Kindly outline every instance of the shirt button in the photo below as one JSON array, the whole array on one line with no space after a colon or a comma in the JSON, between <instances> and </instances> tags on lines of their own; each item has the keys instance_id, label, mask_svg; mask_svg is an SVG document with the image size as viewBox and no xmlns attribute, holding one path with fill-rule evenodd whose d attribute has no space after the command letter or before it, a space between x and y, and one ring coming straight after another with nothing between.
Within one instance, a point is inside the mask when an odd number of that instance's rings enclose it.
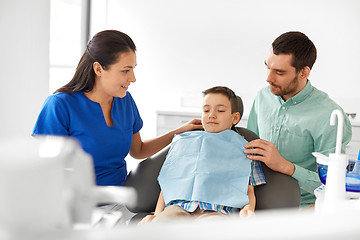
<instances>
[{"instance_id":1,"label":"shirt button","mask_svg":"<svg viewBox=\"0 0 360 240\"><path fill-rule=\"evenodd\" d=\"M276 131L280 130L279 129L279 127L276 127Z\"/></svg>"},{"instance_id":2,"label":"shirt button","mask_svg":"<svg viewBox=\"0 0 360 240\"><path fill-rule=\"evenodd\" d=\"M294 103L295 104L297 104L296 100Z\"/></svg>"},{"instance_id":3,"label":"shirt button","mask_svg":"<svg viewBox=\"0 0 360 240\"><path fill-rule=\"evenodd\" d=\"M283 105L282 109L285 110L285 107Z\"/></svg>"}]
</instances>

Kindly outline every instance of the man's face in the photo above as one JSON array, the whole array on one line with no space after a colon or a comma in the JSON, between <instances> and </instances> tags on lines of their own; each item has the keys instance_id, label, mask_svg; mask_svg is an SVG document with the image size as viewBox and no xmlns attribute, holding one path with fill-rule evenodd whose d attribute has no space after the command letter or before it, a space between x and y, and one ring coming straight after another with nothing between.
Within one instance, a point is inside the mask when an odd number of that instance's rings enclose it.
<instances>
[{"instance_id":1,"label":"man's face","mask_svg":"<svg viewBox=\"0 0 360 240\"><path fill-rule=\"evenodd\" d=\"M283 54L275 55L272 50L271 50L269 55L265 62L268 70L267 72L268 76L266 81L269 83L271 92L275 95L282 97L285 101L294 96L301 91L303 86L301 86L299 79L299 75L296 71L295 67L291 65L293 54Z\"/></svg>"}]
</instances>

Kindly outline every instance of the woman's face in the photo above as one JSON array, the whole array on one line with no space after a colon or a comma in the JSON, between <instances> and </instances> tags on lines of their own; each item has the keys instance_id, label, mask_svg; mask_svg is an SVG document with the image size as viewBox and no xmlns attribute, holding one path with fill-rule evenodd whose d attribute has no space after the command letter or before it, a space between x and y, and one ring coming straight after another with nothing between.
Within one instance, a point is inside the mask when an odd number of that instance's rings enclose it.
<instances>
[{"instance_id":1,"label":"woman's face","mask_svg":"<svg viewBox=\"0 0 360 240\"><path fill-rule=\"evenodd\" d=\"M120 54L117 61L113 64L109 66L105 71L99 63L98 66L94 65L95 75L96 73L95 80L95 85L96 89L102 91L106 95L113 97L119 97L121 98L126 96L126 92L131 83L136 81L134 73L134 69L136 65L136 54L132 51L124 52Z\"/></svg>"}]
</instances>

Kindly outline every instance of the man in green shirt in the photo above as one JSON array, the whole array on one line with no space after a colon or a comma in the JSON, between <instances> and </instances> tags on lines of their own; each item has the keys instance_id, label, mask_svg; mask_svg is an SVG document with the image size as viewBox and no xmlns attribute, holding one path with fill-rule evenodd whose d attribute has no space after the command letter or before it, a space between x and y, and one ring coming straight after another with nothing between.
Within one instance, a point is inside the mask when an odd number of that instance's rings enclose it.
<instances>
[{"instance_id":1,"label":"man in green shirt","mask_svg":"<svg viewBox=\"0 0 360 240\"><path fill-rule=\"evenodd\" d=\"M312 152L319 152L327 155L335 152L337 126L330 126L330 115L334 109L340 109L344 115L344 126L342 147L343 153L347 144L351 139L351 125L343 110L323 92L313 87L308 79L311 69L316 59L316 48L310 39L301 32L288 32L279 36L272 44L272 48L268 57L265 62L268 70L267 82L269 86L259 91L254 101L249 117L247 127L259 135L260 139L247 143L245 153L258 155L248 155L248 159L263 161L269 168L293 177L298 181L301 191L301 207L308 207L313 205L315 201L314 191L321 183L317 171L316 159L312 156Z\"/></svg>"}]
</instances>

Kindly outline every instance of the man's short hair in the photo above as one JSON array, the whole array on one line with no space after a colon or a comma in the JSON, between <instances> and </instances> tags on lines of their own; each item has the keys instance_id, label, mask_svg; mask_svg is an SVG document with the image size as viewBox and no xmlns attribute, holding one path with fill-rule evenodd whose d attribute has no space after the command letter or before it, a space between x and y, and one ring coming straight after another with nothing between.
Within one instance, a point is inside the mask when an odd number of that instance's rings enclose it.
<instances>
[{"instance_id":1,"label":"man's short hair","mask_svg":"<svg viewBox=\"0 0 360 240\"><path fill-rule=\"evenodd\" d=\"M296 72L298 72L302 69L307 66L311 69L316 60L317 54L316 48L312 41L304 34L300 32L292 31L291 32L287 32L283 34L276 38L272 44L273 53L276 55L283 54L293 54L292 62L292 66L296 68Z\"/></svg>"}]
</instances>

